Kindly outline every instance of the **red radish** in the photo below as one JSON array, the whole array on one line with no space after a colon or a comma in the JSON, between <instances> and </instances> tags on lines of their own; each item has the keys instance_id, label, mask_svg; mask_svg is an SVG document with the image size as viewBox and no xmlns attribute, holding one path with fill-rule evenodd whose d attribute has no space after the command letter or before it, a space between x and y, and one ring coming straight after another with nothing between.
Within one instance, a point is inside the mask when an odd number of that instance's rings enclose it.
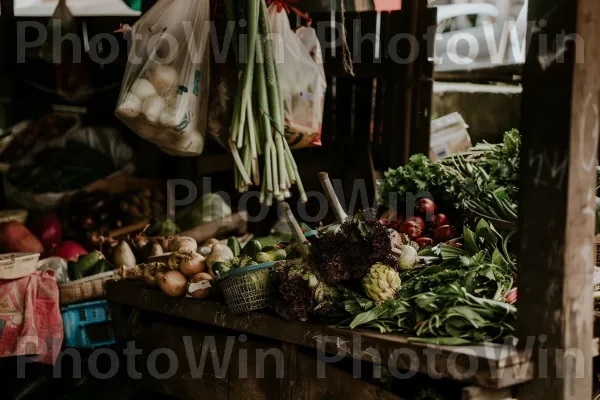
<instances>
[{"instance_id":1,"label":"red radish","mask_svg":"<svg viewBox=\"0 0 600 400\"><path fill-rule=\"evenodd\" d=\"M419 226L421 230L421 232L425 232L426 225L424 219L418 216L414 216L412 217L407 219L407 221L412 221L416 222Z\"/></svg>"},{"instance_id":2,"label":"red radish","mask_svg":"<svg viewBox=\"0 0 600 400\"><path fill-rule=\"evenodd\" d=\"M445 225L437 228L434 233L434 237L436 241L444 243L454 238L455 234L454 229L449 225Z\"/></svg>"},{"instance_id":3,"label":"red radish","mask_svg":"<svg viewBox=\"0 0 600 400\"><path fill-rule=\"evenodd\" d=\"M424 198L419 200L418 200L415 206L415 210L420 214L424 216L430 216L434 214L435 212L435 203L430 199Z\"/></svg>"},{"instance_id":4,"label":"red radish","mask_svg":"<svg viewBox=\"0 0 600 400\"><path fill-rule=\"evenodd\" d=\"M82 246L75 242L71 241L67 241L59 244L56 248L54 252L55 255L66 260L76 261L80 255L84 255L88 253Z\"/></svg>"},{"instance_id":5,"label":"red radish","mask_svg":"<svg viewBox=\"0 0 600 400\"><path fill-rule=\"evenodd\" d=\"M418 238L422 235L423 231L421 227L417 222L413 220L414 221L407 221L403 223L400 227L399 232L408 235L411 240L414 240Z\"/></svg>"},{"instance_id":6,"label":"red radish","mask_svg":"<svg viewBox=\"0 0 600 400\"><path fill-rule=\"evenodd\" d=\"M55 247L62 239L62 226L57 216L53 212L42 216L34 221L31 227L32 232L40 241L46 250L48 251Z\"/></svg>"},{"instance_id":7,"label":"red radish","mask_svg":"<svg viewBox=\"0 0 600 400\"><path fill-rule=\"evenodd\" d=\"M440 213L435 216L436 220L437 227L445 226L450 224L448 219L446 215Z\"/></svg>"},{"instance_id":8,"label":"red radish","mask_svg":"<svg viewBox=\"0 0 600 400\"><path fill-rule=\"evenodd\" d=\"M417 239L416 240L417 245L418 243L420 249L422 249L429 246L433 246L435 242L434 241L432 238L426 237L421 237Z\"/></svg>"}]
</instances>

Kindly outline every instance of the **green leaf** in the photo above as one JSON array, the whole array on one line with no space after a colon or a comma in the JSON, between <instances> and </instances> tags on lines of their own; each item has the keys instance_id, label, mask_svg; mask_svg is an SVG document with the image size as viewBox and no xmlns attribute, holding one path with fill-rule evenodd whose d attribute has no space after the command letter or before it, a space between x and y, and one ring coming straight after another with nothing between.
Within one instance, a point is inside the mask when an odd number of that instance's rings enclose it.
<instances>
[{"instance_id":1,"label":"green leaf","mask_svg":"<svg viewBox=\"0 0 600 400\"><path fill-rule=\"evenodd\" d=\"M477 245L476 240L475 233L465 226L463 230L464 243L464 247L465 251L469 254L473 254L478 253L480 249Z\"/></svg>"},{"instance_id":2,"label":"green leaf","mask_svg":"<svg viewBox=\"0 0 600 400\"><path fill-rule=\"evenodd\" d=\"M496 248L493 253L492 256L492 263L498 266L506 266L508 265L508 261L504 258L500 251Z\"/></svg>"}]
</instances>

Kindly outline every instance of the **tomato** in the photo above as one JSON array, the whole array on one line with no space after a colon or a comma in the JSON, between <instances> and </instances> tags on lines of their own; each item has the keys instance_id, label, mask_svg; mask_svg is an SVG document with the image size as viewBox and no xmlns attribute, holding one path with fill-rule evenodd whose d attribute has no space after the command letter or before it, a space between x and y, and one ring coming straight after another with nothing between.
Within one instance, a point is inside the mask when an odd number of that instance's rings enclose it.
<instances>
[{"instance_id":1,"label":"tomato","mask_svg":"<svg viewBox=\"0 0 600 400\"><path fill-rule=\"evenodd\" d=\"M411 240L414 240L418 238L422 235L423 231L421 227L416 221L412 220L411 221L407 221L402 224L399 229L399 232L408 235Z\"/></svg>"},{"instance_id":2,"label":"tomato","mask_svg":"<svg viewBox=\"0 0 600 400\"><path fill-rule=\"evenodd\" d=\"M450 225L449 221L446 215L440 213L435 216L436 222L436 226L439 227L447 225Z\"/></svg>"},{"instance_id":3,"label":"tomato","mask_svg":"<svg viewBox=\"0 0 600 400\"><path fill-rule=\"evenodd\" d=\"M418 200L415 206L415 209L418 214L425 216L429 215L429 216L434 214L436 208L435 203L430 199L425 198Z\"/></svg>"},{"instance_id":4,"label":"tomato","mask_svg":"<svg viewBox=\"0 0 600 400\"><path fill-rule=\"evenodd\" d=\"M425 232L426 225L424 219L418 216L414 216L412 217L407 219L407 221L412 221L416 222L419 226L421 230L421 232Z\"/></svg>"},{"instance_id":5,"label":"tomato","mask_svg":"<svg viewBox=\"0 0 600 400\"><path fill-rule=\"evenodd\" d=\"M455 236L455 232L453 228L449 225L445 225L437 228L434 233L434 237L436 241L444 243L454 238Z\"/></svg>"},{"instance_id":6,"label":"tomato","mask_svg":"<svg viewBox=\"0 0 600 400\"><path fill-rule=\"evenodd\" d=\"M418 243L420 249L422 249L429 246L433 246L435 243L433 239L428 237L421 237L417 239L416 240L417 245Z\"/></svg>"}]
</instances>

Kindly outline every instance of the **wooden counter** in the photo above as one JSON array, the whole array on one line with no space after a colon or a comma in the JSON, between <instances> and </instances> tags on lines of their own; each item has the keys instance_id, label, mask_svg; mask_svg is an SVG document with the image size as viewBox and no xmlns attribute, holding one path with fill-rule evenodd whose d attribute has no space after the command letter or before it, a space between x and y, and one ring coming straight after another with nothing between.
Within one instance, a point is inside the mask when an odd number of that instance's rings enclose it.
<instances>
[{"instance_id":1,"label":"wooden counter","mask_svg":"<svg viewBox=\"0 0 600 400\"><path fill-rule=\"evenodd\" d=\"M533 373L533 368L526 354L511 346L489 345L451 347L428 345L409 341L407 336L395 334L381 334L375 331L342 329L298 321L288 322L267 311L235 315L224 305L211 300L200 300L188 298L171 298L142 282L122 281L109 284L108 297L112 304L129 306L144 311L162 314L215 327L236 331L283 343L321 351L329 355L342 355L389 366L404 372L411 371L427 374L435 379L444 378L469 383L483 388L496 389L508 388L530 380Z\"/></svg>"}]
</instances>

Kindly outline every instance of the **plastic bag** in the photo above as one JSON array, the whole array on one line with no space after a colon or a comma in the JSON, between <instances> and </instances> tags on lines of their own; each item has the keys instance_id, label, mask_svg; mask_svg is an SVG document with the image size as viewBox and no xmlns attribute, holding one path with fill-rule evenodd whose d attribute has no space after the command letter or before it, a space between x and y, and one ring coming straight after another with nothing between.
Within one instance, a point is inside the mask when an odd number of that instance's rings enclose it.
<instances>
[{"instance_id":1,"label":"plastic bag","mask_svg":"<svg viewBox=\"0 0 600 400\"><path fill-rule=\"evenodd\" d=\"M136 22L132 29L133 40L116 111L117 116L130 128L140 136L156 144L164 151L171 155L192 156L199 155L203 151L207 119L208 94L210 81L209 34L209 2L193 0L160 0Z\"/></svg>"},{"instance_id":2,"label":"plastic bag","mask_svg":"<svg viewBox=\"0 0 600 400\"><path fill-rule=\"evenodd\" d=\"M287 14L284 10L278 11L277 4L272 4L268 10L271 31L275 40L272 40L277 67L277 71L281 94L284 102L285 119L287 138L291 148L299 148L321 146L320 140L322 124L325 91L327 87L320 46L314 29L310 27L299 28L296 34L291 28Z\"/></svg>"},{"instance_id":3,"label":"plastic bag","mask_svg":"<svg viewBox=\"0 0 600 400\"><path fill-rule=\"evenodd\" d=\"M15 166L27 165L32 163L34 154L39 152L48 147L64 147L68 141L73 140L83 143L95 150L102 152L108 156L117 170L105 179L123 175L129 175L134 172L133 151L123 139L119 132L111 128L90 128L73 131L49 142L37 145L28 156L19 161ZM75 192L45 193L35 193L22 191L9 181L8 174L4 174L3 179L5 197L8 204L32 210L50 210L56 208L64 198Z\"/></svg>"}]
</instances>

